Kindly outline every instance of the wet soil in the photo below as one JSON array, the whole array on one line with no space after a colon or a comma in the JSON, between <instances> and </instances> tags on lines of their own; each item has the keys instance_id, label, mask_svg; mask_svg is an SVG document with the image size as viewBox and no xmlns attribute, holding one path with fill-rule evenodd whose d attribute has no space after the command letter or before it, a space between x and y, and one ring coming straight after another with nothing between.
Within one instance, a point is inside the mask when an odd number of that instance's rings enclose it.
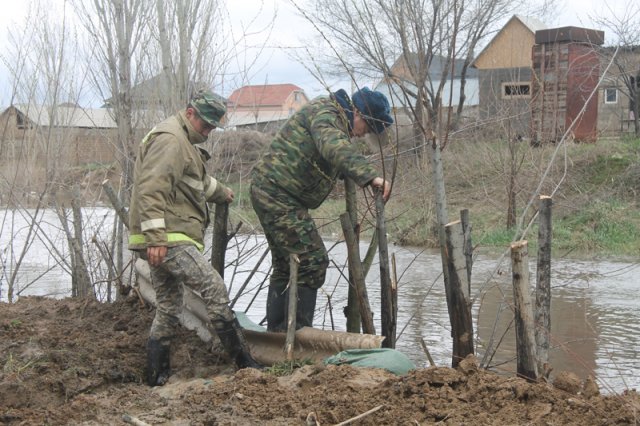
<instances>
[{"instance_id":1,"label":"wet soil","mask_svg":"<svg viewBox=\"0 0 640 426\"><path fill-rule=\"evenodd\" d=\"M519 378L501 376L478 369L473 359L464 360L458 369L439 367L415 370L400 378L383 370L336 366L310 365L294 371L292 375L278 377L272 373L249 369L237 371L223 353L209 351L193 332L182 330L172 346L172 378L164 387L150 388L144 384L145 344L153 313L133 295L111 304L79 300L26 297L13 304L0 304L0 423L20 425L45 424L72 424L95 425L111 424L222 425L336 425L361 415L350 424L364 425L444 423L448 424L613 425L640 423L640 396L634 391L613 395L600 395L596 382L566 374L558 374L553 383L531 383Z\"/></svg>"}]
</instances>

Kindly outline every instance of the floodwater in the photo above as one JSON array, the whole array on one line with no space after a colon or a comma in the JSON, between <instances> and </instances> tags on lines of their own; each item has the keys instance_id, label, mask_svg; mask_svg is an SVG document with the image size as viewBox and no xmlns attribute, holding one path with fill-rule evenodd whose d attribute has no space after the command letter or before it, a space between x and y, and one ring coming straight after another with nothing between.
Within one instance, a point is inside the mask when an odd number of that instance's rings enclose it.
<instances>
[{"instance_id":1,"label":"floodwater","mask_svg":"<svg viewBox=\"0 0 640 426\"><path fill-rule=\"evenodd\" d=\"M582 378L593 374L604 393L640 388L640 261L552 259L551 341L550 360L553 372L572 371ZM395 257L398 292L397 348L422 367L429 365L421 340L438 366L450 365L452 344L439 253L416 248L389 246L389 255ZM474 261L472 281L473 313L477 357L494 371L507 374L515 373L515 352L510 261L508 256L484 255L480 249ZM60 230L59 222L53 212L47 211L37 217L38 227L15 275L14 297L28 295L69 296L71 280L64 259L68 257L67 243ZM243 311L258 324L265 314L266 289L267 284L270 256L266 257L255 273L251 273L267 246L262 236L238 236L230 242L226 255L225 279L232 300L237 299L234 309ZM345 329L343 310L347 298L345 245L326 240L332 260L325 285L319 293L314 323L315 327ZM7 302L7 286L22 254L33 212L14 213L0 209L0 300ZM87 209L85 218L86 232L85 239L92 265L100 264L95 242L107 241L111 234L112 215L109 209ZM380 330L379 264L375 262L367 278L367 284L376 330ZM530 283L535 284L535 253L530 253ZM96 277L103 273L99 267L91 273ZM98 289L102 298L106 293L103 284ZM363 257L367 247L362 244L361 252Z\"/></svg>"}]
</instances>

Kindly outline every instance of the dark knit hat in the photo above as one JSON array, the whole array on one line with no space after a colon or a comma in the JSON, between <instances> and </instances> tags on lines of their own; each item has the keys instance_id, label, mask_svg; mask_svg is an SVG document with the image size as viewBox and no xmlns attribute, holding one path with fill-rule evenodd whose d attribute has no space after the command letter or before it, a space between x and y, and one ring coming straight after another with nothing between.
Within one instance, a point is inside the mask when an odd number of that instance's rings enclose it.
<instances>
[{"instance_id":1,"label":"dark knit hat","mask_svg":"<svg viewBox=\"0 0 640 426\"><path fill-rule=\"evenodd\" d=\"M390 114L390 105L385 95L380 92L371 90L367 87L363 87L362 89L355 92L352 96L352 100L353 104L361 114L370 127L376 134L380 134L394 121Z\"/></svg>"},{"instance_id":2,"label":"dark knit hat","mask_svg":"<svg viewBox=\"0 0 640 426\"><path fill-rule=\"evenodd\" d=\"M211 91L199 91L192 99L189 104L194 108L202 119L209 124L216 127L221 127L221 120L226 112L226 107Z\"/></svg>"}]
</instances>

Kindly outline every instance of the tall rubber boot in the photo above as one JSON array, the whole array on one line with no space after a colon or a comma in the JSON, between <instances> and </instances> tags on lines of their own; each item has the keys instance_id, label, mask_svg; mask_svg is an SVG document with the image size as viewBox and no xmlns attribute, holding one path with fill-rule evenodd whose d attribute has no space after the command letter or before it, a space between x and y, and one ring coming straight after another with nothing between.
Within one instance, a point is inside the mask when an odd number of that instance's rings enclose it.
<instances>
[{"instance_id":1,"label":"tall rubber boot","mask_svg":"<svg viewBox=\"0 0 640 426\"><path fill-rule=\"evenodd\" d=\"M267 331L272 332L281 332L286 331L287 324L286 319L287 318L286 314L288 307L288 290L280 289L270 286L268 291L266 315L267 321Z\"/></svg>"},{"instance_id":2,"label":"tall rubber boot","mask_svg":"<svg viewBox=\"0 0 640 426\"><path fill-rule=\"evenodd\" d=\"M296 315L296 329L299 329L305 326L312 327L316 303L317 289L313 289L305 286L301 286L297 288L298 293L298 297Z\"/></svg>"},{"instance_id":3,"label":"tall rubber boot","mask_svg":"<svg viewBox=\"0 0 640 426\"><path fill-rule=\"evenodd\" d=\"M225 321L221 320L213 321L214 328L223 346L230 356L235 362L236 366L240 369L247 368L253 368L264 371L265 367L257 362L251 355L248 344L238 320L234 317L232 321Z\"/></svg>"},{"instance_id":4,"label":"tall rubber boot","mask_svg":"<svg viewBox=\"0 0 640 426\"><path fill-rule=\"evenodd\" d=\"M170 376L170 347L168 344L164 345L158 340L150 338L147 343L147 384L150 386L162 386L167 382Z\"/></svg>"}]
</instances>

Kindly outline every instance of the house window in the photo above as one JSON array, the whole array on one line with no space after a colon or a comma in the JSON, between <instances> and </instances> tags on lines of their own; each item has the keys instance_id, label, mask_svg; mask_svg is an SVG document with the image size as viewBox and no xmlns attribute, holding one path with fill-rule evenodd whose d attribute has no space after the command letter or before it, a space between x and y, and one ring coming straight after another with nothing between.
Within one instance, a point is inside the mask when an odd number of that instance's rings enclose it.
<instances>
[{"instance_id":1,"label":"house window","mask_svg":"<svg viewBox=\"0 0 640 426\"><path fill-rule=\"evenodd\" d=\"M513 82L502 83L502 99L525 98L530 98L531 94L531 83Z\"/></svg>"},{"instance_id":2,"label":"house window","mask_svg":"<svg viewBox=\"0 0 640 426\"><path fill-rule=\"evenodd\" d=\"M616 88L607 88L605 89L604 100L605 104L615 104L617 103L618 93Z\"/></svg>"},{"instance_id":3,"label":"house window","mask_svg":"<svg viewBox=\"0 0 640 426\"><path fill-rule=\"evenodd\" d=\"M294 101L297 102L300 100L300 96L299 98L300 93L299 92L295 92L294 95Z\"/></svg>"}]
</instances>

